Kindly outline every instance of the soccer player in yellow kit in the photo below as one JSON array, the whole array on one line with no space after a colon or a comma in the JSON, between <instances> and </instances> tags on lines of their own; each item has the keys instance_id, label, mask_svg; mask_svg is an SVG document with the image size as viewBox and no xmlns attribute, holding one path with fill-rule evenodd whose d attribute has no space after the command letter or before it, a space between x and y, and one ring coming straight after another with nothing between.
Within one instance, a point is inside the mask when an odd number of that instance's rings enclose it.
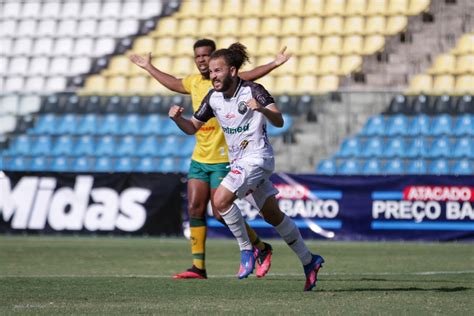
<instances>
[{"instance_id":1,"label":"soccer player in yellow kit","mask_svg":"<svg viewBox=\"0 0 474 316\"><path fill-rule=\"evenodd\" d=\"M183 279L203 279L207 278L205 266L205 245L207 230L205 215L207 204L212 198L221 181L229 172L228 151L223 132L217 120L213 118L206 123L196 134L196 145L191 159L191 163L188 175L188 210L190 219L191 243L191 248L193 259L193 264L191 268L181 273L175 274L172 278ZM216 49L214 41L207 39L202 39L195 42L194 47L194 57L196 66L200 73L180 79L161 71L151 64L151 52L145 57L134 55L130 56L131 61L146 70L158 81L170 90L184 94L190 94L194 112L198 109L203 99L212 87L212 83L209 76L209 63L210 56ZM253 229L245 223L250 240L257 250L257 277L263 277L270 269L272 250L270 245L261 241ZM285 54L285 47L276 57L274 61L239 74L240 77L246 80L255 80L267 74L287 61L291 55ZM214 216L221 222L225 223L212 204Z\"/></svg>"}]
</instances>

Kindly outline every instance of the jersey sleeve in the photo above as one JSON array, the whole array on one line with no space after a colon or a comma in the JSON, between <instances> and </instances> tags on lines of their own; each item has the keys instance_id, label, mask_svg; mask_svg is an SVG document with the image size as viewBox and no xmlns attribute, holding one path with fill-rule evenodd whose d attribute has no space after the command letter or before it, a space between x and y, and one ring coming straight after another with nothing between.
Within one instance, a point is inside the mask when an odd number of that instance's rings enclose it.
<instances>
[{"instance_id":1,"label":"jersey sleeve","mask_svg":"<svg viewBox=\"0 0 474 316\"><path fill-rule=\"evenodd\" d=\"M263 106L265 107L271 104L275 103L274 97L270 95L270 94L263 86L259 84L255 84L252 88L252 97L256 100Z\"/></svg>"},{"instance_id":2,"label":"jersey sleeve","mask_svg":"<svg viewBox=\"0 0 474 316\"><path fill-rule=\"evenodd\" d=\"M206 122L210 119L215 116L210 104L210 99L213 92L213 90L211 90L204 98L201 103L200 107L198 109L194 114L194 118L202 122Z\"/></svg>"},{"instance_id":3,"label":"jersey sleeve","mask_svg":"<svg viewBox=\"0 0 474 316\"><path fill-rule=\"evenodd\" d=\"M186 76L186 77L182 79L182 82L183 86L187 93L191 94L191 89L194 78L194 76Z\"/></svg>"}]
</instances>

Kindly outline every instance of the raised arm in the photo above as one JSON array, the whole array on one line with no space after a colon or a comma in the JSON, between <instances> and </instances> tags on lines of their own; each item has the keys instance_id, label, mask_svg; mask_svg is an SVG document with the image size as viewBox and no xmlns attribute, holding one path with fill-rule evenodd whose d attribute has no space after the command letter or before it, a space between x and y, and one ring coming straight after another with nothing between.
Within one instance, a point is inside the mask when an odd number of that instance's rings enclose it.
<instances>
[{"instance_id":1,"label":"raised arm","mask_svg":"<svg viewBox=\"0 0 474 316\"><path fill-rule=\"evenodd\" d=\"M184 108L177 105L173 105L170 109L169 112L169 116L177 125L182 131L189 135L192 135L196 133L201 127L204 123L197 120L193 117L191 119L187 119L181 116L184 110Z\"/></svg>"},{"instance_id":2,"label":"raised arm","mask_svg":"<svg viewBox=\"0 0 474 316\"><path fill-rule=\"evenodd\" d=\"M258 66L251 70L239 73L239 75L242 79L252 81L256 80L264 76L270 72L288 61L292 54L285 54L286 49L286 45L276 56L274 60L267 64Z\"/></svg>"},{"instance_id":3,"label":"raised arm","mask_svg":"<svg viewBox=\"0 0 474 316\"><path fill-rule=\"evenodd\" d=\"M151 62L151 53L150 53L144 57L134 54L130 55L129 57L132 62L138 66L146 70L150 75L167 88L175 92L184 94L188 94L183 85L182 80L175 77L156 68Z\"/></svg>"}]
</instances>

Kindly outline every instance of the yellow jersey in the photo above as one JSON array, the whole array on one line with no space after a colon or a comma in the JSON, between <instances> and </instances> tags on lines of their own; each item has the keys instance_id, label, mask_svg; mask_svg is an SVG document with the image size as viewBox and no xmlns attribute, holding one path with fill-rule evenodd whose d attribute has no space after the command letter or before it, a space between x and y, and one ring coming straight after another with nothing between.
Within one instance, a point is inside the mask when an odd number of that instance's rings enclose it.
<instances>
[{"instance_id":1,"label":"yellow jersey","mask_svg":"<svg viewBox=\"0 0 474 316\"><path fill-rule=\"evenodd\" d=\"M223 163L228 162L228 151L223 132L216 118L212 118L207 123L203 125L195 135L196 137L196 145L193 152L192 159L201 163ZM196 111L200 106L202 101L212 87L212 83L211 80L203 78L201 74L196 74L185 77L182 81L185 90L191 95L193 110Z\"/></svg>"}]
</instances>

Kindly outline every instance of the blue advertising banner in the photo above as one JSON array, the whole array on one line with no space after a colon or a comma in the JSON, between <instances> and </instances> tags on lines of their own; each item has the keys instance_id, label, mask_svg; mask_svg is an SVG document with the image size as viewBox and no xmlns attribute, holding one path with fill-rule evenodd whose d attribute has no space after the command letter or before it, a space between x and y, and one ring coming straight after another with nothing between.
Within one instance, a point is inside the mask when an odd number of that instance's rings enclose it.
<instances>
[{"instance_id":1,"label":"blue advertising banner","mask_svg":"<svg viewBox=\"0 0 474 316\"><path fill-rule=\"evenodd\" d=\"M474 239L474 177L470 176L321 176L278 173L272 176L272 181L280 192L277 197L281 209L294 220L305 238L326 238L338 240L436 240L441 241ZM257 210L244 201L237 202L250 225L263 237L274 237L278 236L275 230L260 217ZM229 231L214 219L209 218L210 235L218 236L229 235Z\"/></svg>"}]
</instances>

